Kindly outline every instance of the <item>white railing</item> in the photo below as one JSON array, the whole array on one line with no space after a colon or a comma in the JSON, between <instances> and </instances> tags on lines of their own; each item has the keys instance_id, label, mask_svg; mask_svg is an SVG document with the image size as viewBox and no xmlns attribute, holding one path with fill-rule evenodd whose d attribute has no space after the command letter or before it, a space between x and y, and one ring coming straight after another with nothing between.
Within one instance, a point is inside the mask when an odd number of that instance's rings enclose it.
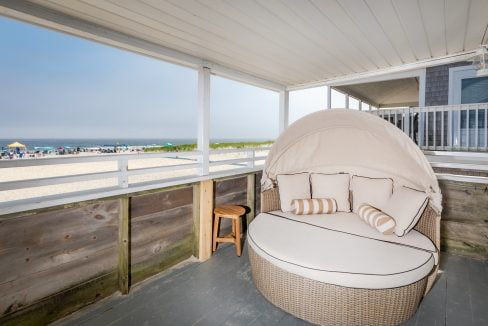
<instances>
[{"instance_id":1,"label":"white railing","mask_svg":"<svg viewBox=\"0 0 488 326\"><path fill-rule=\"evenodd\" d=\"M488 103L436 106L395 109L382 109L370 111L372 113L394 124L403 131L418 144L420 148L427 150L470 151L488 151Z\"/></svg>"},{"instance_id":2,"label":"white railing","mask_svg":"<svg viewBox=\"0 0 488 326\"><path fill-rule=\"evenodd\" d=\"M434 169L439 168L479 172L488 172L488 153L480 152L460 152L438 151L424 151L424 153L429 162ZM475 183L488 184L488 177L484 176L460 174L436 172L437 180L449 180L454 181Z\"/></svg>"},{"instance_id":3,"label":"white railing","mask_svg":"<svg viewBox=\"0 0 488 326\"><path fill-rule=\"evenodd\" d=\"M202 164L202 152L198 151L184 152L170 152L131 154L109 154L29 159L0 160L0 184L0 215L14 212L51 206L86 200L112 196L194 182L207 179L254 171L261 169L270 147L262 147L258 148L234 149L210 150L210 175L200 175ZM84 171L77 173L68 173L83 163L99 165L95 172ZM30 177L25 169L36 169L45 168L43 172L48 172L47 177ZM2 198L2 193L12 195L15 191L21 198ZM45 192L38 189L44 189L55 186L59 187ZM84 188L78 185L88 181ZM46 173L35 173L36 176Z\"/></svg>"}]
</instances>

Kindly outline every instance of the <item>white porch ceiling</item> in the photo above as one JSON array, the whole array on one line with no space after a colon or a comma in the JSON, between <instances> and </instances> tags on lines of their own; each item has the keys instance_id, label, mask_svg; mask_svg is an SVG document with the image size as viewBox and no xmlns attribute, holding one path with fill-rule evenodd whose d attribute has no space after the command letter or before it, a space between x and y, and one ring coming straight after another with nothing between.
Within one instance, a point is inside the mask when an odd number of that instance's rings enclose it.
<instances>
[{"instance_id":1,"label":"white porch ceiling","mask_svg":"<svg viewBox=\"0 0 488 326\"><path fill-rule=\"evenodd\" d=\"M16 10L20 3L33 3L37 6L23 8L35 17L37 8L47 8L64 15L168 48L226 67L286 86L306 84L405 65L434 58L457 54L477 49L480 43L488 41L488 35L484 35L488 21L488 0L238 0L40 0L16 1L0 0L0 7ZM10 10L4 10L0 13L15 16Z\"/></svg>"},{"instance_id":2,"label":"white porch ceiling","mask_svg":"<svg viewBox=\"0 0 488 326\"><path fill-rule=\"evenodd\" d=\"M373 105L378 108L391 107L418 106L419 94L419 82L417 77L411 77L409 78L397 79L349 85L341 86L336 86L335 88L356 98L365 102Z\"/></svg>"}]
</instances>

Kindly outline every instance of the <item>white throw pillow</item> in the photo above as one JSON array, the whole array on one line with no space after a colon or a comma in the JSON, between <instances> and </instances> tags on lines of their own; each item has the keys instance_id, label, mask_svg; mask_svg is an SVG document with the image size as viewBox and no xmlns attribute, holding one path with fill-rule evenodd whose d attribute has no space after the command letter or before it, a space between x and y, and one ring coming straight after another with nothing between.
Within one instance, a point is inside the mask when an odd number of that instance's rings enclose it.
<instances>
[{"instance_id":1,"label":"white throw pillow","mask_svg":"<svg viewBox=\"0 0 488 326\"><path fill-rule=\"evenodd\" d=\"M382 210L385 213L394 218L396 223L395 232L397 236L404 236L415 226L423 213L428 203L428 197L425 192L409 188L404 186L395 188L394 192L389 201Z\"/></svg>"},{"instance_id":2,"label":"white throw pillow","mask_svg":"<svg viewBox=\"0 0 488 326\"><path fill-rule=\"evenodd\" d=\"M293 210L292 201L295 199L307 199L311 198L310 186L309 173L297 173L299 174L278 175L277 178L279 190L281 209L284 212L289 212Z\"/></svg>"},{"instance_id":3,"label":"white throw pillow","mask_svg":"<svg viewBox=\"0 0 488 326\"><path fill-rule=\"evenodd\" d=\"M337 210L343 212L350 212L351 210L349 199L349 195L350 175L345 173L335 174L319 174L313 173L310 178L312 193L312 198L330 198L335 200L337 204Z\"/></svg>"},{"instance_id":4,"label":"white throw pillow","mask_svg":"<svg viewBox=\"0 0 488 326\"><path fill-rule=\"evenodd\" d=\"M383 211L383 208L387 203L392 195L393 189L393 180L388 178L372 178L354 175L352 178L351 183L353 206L353 212L357 213L360 205L365 203Z\"/></svg>"}]
</instances>

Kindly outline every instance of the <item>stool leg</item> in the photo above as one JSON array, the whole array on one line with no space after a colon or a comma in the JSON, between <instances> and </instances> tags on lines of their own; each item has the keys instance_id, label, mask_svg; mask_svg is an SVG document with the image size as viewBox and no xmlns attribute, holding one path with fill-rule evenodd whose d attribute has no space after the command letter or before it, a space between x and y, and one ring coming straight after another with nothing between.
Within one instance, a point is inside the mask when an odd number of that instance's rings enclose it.
<instances>
[{"instance_id":1,"label":"stool leg","mask_svg":"<svg viewBox=\"0 0 488 326\"><path fill-rule=\"evenodd\" d=\"M241 222L240 218L239 218L235 220L235 224L236 230L235 238L236 252L237 256L241 256Z\"/></svg>"},{"instance_id":2,"label":"stool leg","mask_svg":"<svg viewBox=\"0 0 488 326\"><path fill-rule=\"evenodd\" d=\"M235 228L236 224L236 220L234 219L230 220L232 221L232 236L235 237L236 231L236 226Z\"/></svg>"},{"instance_id":3,"label":"stool leg","mask_svg":"<svg viewBox=\"0 0 488 326\"><path fill-rule=\"evenodd\" d=\"M214 252L216 251L217 243L216 239L217 239L219 231L219 227L220 217L219 215L215 215L214 221L213 236L213 246L212 251Z\"/></svg>"}]
</instances>

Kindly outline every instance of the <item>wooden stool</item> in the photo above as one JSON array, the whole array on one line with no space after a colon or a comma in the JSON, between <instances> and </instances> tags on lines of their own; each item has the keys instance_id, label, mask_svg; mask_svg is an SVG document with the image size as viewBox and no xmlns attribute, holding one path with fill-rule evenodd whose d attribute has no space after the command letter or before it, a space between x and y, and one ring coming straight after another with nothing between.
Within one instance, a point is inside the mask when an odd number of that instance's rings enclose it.
<instances>
[{"instance_id":1,"label":"wooden stool","mask_svg":"<svg viewBox=\"0 0 488 326\"><path fill-rule=\"evenodd\" d=\"M246 211L243 207L239 206L229 205L219 206L214 209L214 214L213 245L213 253L216 249L218 242L227 242L234 243L236 247L236 252L237 256L241 256L241 221L240 217L246 213ZM224 237L219 237L220 221L221 218L228 218L232 219L232 232Z\"/></svg>"}]
</instances>

